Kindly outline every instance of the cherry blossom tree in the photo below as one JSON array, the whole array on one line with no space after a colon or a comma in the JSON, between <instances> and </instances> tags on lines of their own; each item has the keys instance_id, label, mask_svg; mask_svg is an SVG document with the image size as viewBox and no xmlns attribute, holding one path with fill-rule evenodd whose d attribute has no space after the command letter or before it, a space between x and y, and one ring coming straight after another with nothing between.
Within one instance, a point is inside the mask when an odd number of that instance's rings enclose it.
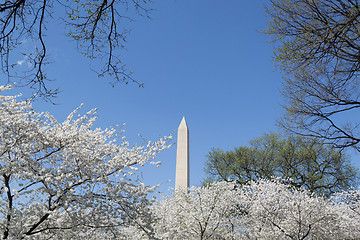
<instances>
[{"instance_id":1,"label":"cherry blossom tree","mask_svg":"<svg viewBox=\"0 0 360 240\"><path fill-rule=\"evenodd\" d=\"M234 183L228 182L217 182L201 187L193 187L186 191L179 191L154 205L151 209L153 216L152 230L154 239L299 239L355 239L360 237L360 190L355 190L339 193L330 198L325 198L317 196L305 189L298 189L286 183L290 182L278 179L267 180L261 179L249 183L240 187ZM149 234L135 226L127 229L129 239L148 239Z\"/></svg>"},{"instance_id":2,"label":"cherry blossom tree","mask_svg":"<svg viewBox=\"0 0 360 240\"><path fill-rule=\"evenodd\" d=\"M237 219L237 209L239 201L239 197L232 183L220 182L206 187L192 187L189 192L185 191L177 191L174 195L163 200L153 207L153 212L157 219L154 228L156 232L155 236L160 239L233 239L236 235L236 226L240 225L241 219Z\"/></svg>"},{"instance_id":3,"label":"cherry blossom tree","mask_svg":"<svg viewBox=\"0 0 360 240\"><path fill-rule=\"evenodd\" d=\"M92 110L82 116L77 117L79 109L74 111L61 123L48 113L38 113L34 111L29 101L19 101L15 96L0 96L0 232L2 239L89 239L112 238L120 236L122 227L130 224L137 225L131 219L146 219L151 217L145 209L153 201L147 196L155 187L146 186L136 175L139 166L150 163L156 157L157 153L169 147L168 141L170 137L161 138L157 141L148 143L143 146L136 146L131 147L119 131L111 128L103 130L93 126L96 116L96 111ZM0 91L10 87L1 86Z\"/></svg>"},{"instance_id":4,"label":"cherry blossom tree","mask_svg":"<svg viewBox=\"0 0 360 240\"><path fill-rule=\"evenodd\" d=\"M354 205L359 206L359 200L355 201L351 205L344 201L335 201L338 197L333 197L329 199L325 199L317 196L305 189L298 190L291 186L283 183L279 180L261 180L257 182L253 182L240 190L241 199L240 202L242 207L247 214L244 218L244 223L246 231L245 235L250 239L350 239L358 238L360 235L360 215L354 211ZM355 193L359 194L360 190L351 192L342 192L342 198L345 199Z\"/></svg>"}]
</instances>

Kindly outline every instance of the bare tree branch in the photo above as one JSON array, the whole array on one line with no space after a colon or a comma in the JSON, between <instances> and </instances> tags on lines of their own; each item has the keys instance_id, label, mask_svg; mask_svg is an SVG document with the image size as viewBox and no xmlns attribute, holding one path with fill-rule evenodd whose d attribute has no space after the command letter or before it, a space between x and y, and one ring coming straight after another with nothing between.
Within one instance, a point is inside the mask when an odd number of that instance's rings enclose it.
<instances>
[{"instance_id":1,"label":"bare tree branch","mask_svg":"<svg viewBox=\"0 0 360 240\"><path fill-rule=\"evenodd\" d=\"M68 36L75 41L81 53L92 62L96 61L91 68L100 77L110 76L112 86L120 81L126 83L133 82L140 86L144 86L132 77L131 72L127 70L126 66L121 60L121 51L124 47L128 32L127 27L135 15L148 16L152 9L148 8L150 0L110 0L93 1L83 0L79 1L41 0L20 0L12 1L8 0L0 4L0 59L3 71L7 76L7 82L12 83L16 80L21 81L16 86L27 86L34 89L34 94L48 99L59 93L58 89L50 89L47 82L50 80L44 67L49 64L48 43L46 36L46 27L48 23L57 22L68 29ZM22 68L17 62L22 55L27 62L30 69ZM66 15L58 19L52 17L52 12L61 12L61 7ZM30 49L21 48L26 39L32 42L34 47Z\"/></svg>"},{"instance_id":2,"label":"bare tree branch","mask_svg":"<svg viewBox=\"0 0 360 240\"><path fill-rule=\"evenodd\" d=\"M285 114L279 124L286 129L294 133L304 136L312 136L320 138L341 148L353 147L359 151L360 135L359 121L355 121L360 105L360 32L359 28L360 22L360 6L358 1L344 0L311 0L290 1L278 0L272 0L267 10L271 20L266 31L279 45L275 50L277 66L283 71L285 79L283 93L286 100L284 106Z\"/></svg>"}]
</instances>

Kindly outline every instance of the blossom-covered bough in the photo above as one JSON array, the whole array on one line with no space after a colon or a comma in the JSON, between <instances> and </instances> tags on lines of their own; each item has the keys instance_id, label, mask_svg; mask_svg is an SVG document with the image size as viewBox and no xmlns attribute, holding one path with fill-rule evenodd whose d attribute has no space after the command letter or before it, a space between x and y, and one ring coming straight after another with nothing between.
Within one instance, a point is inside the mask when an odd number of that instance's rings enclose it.
<instances>
[{"instance_id":1,"label":"blossom-covered bough","mask_svg":"<svg viewBox=\"0 0 360 240\"><path fill-rule=\"evenodd\" d=\"M47 113L38 113L33 110L30 101L19 101L13 96L0 96L0 231L2 239L98 239L102 237L111 238L119 235L119 229L126 225L139 223L139 219L146 219L150 214L145 210L152 200L148 198L148 194L156 187L148 187L137 178L136 173L137 167L148 163L156 157L157 153L169 147L168 141L170 137L162 138L155 142L150 142L146 145L130 147L128 142L114 129L101 130L92 126L96 118L95 109L82 116L75 117L79 109L71 113L62 124L57 122L54 117ZM10 87L1 86L0 91ZM145 231L147 226L141 226Z\"/></svg>"}]
</instances>

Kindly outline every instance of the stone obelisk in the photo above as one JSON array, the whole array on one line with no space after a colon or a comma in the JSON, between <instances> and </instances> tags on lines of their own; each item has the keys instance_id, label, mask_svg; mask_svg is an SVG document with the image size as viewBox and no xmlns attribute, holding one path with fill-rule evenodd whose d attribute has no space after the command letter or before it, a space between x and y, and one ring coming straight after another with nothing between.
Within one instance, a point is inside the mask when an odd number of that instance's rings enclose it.
<instances>
[{"instance_id":1,"label":"stone obelisk","mask_svg":"<svg viewBox=\"0 0 360 240\"><path fill-rule=\"evenodd\" d=\"M189 130L186 123L185 118L184 116L178 128L177 145L176 169L175 187L175 191L181 189L185 189L189 188Z\"/></svg>"}]
</instances>

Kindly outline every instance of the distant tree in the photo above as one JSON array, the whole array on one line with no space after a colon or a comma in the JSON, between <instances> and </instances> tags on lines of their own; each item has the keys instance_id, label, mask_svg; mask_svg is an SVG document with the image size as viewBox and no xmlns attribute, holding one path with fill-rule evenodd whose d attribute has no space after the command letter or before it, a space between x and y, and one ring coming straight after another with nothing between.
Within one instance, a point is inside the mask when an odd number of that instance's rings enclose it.
<instances>
[{"instance_id":1,"label":"distant tree","mask_svg":"<svg viewBox=\"0 0 360 240\"><path fill-rule=\"evenodd\" d=\"M205 171L208 176L210 181L235 181L241 185L260 179L272 179L274 176L286 179L291 179L291 184L299 188L303 187L311 192L328 196L335 192L357 186L359 181L358 170L351 165L346 155L330 146L325 145L314 138L309 138L294 136L282 137L278 134L271 133L251 141L249 147L244 146L230 150L225 152L220 149L212 149L207 156Z\"/></svg>"},{"instance_id":2,"label":"distant tree","mask_svg":"<svg viewBox=\"0 0 360 240\"><path fill-rule=\"evenodd\" d=\"M151 218L146 209L151 202L147 195L156 187L146 186L136 175L137 168L146 164L156 157L157 153L168 147L167 141L163 139L153 142L149 142L144 146L129 147L129 142L114 129L103 130L92 127L96 118L94 109L83 116L75 117L77 110L71 113L63 123L59 123L54 117L47 113L38 113L33 110L29 101L17 101L15 97L0 95L0 232L2 239L100 239L100 235L114 238L121 235L120 228L129 224L136 224L131 219L146 219L143 223L150 222ZM0 91L6 88L0 87Z\"/></svg>"},{"instance_id":3,"label":"distant tree","mask_svg":"<svg viewBox=\"0 0 360 240\"><path fill-rule=\"evenodd\" d=\"M359 29L360 21L360 3L356 0L270 0L267 11L271 19L265 32L271 35L275 43L275 60L279 68L283 71L285 79L283 94L287 101L284 106L285 110L285 115L281 121L281 125L292 132L306 136L315 136L340 148L353 147L360 152L360 127L359 120L360 96L360 33Z\"/></svg>"},{"instance_id":4,"label":"distant tree","mask_svg":"<svg viewBox=\"0 0 360 240\"><path fill-rule=\"evenodd\" d=\"M47 97L54 95L56 91L47 87L45 65L49 63L48 56L48 41L46 36L49 22L67 29L67 36L76 42L78 48L84 56L90 59L96 59L103 61L103 65L97 64L93 69L101 76L109 75L113 79L112 83L133 81L137 83L131 76L125 65L121 60L120 49L124 48L128 31L128 25L136 14L148 16L150 0L98 0L94 1L88 0L73 0L67 1L45 0L7 0L0 2L0 59L3 72L8 76L10 81L16 81L11 78L18 78L25 79L25 83L36 90L37 94ZM25 58L31 70L22 72L17 62L21 58ZM24 41L31 41L32 47L28 49L21 48Z\"/></svg>"}]
</instances>

